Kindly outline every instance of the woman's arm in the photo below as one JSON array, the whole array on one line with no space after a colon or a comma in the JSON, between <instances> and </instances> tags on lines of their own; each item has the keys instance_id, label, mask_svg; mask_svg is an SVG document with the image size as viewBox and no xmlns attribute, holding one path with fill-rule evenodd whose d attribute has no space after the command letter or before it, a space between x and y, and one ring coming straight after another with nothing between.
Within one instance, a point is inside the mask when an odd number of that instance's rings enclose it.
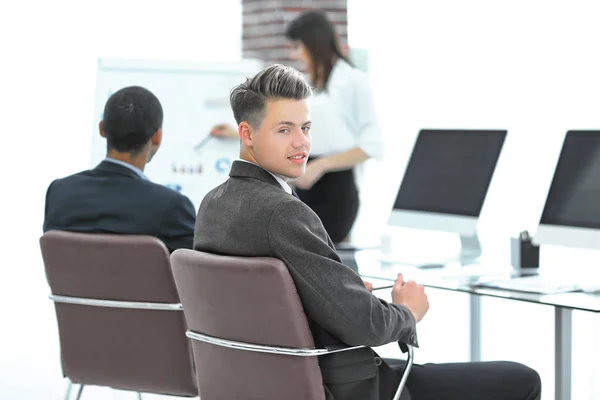
<instances>
[{"instance_id":1,"label":"woman's arm","mask_svg":"<svg viewBox=\"0 0 600 400\"><path fill-rule=\"evenodd\" d=\"M314 161L319 163L324 173L349 169L365 161L369 158L369 155L359 147L355 147L346 151L318 159Z\"/></svg>"},{"instance_id":2,"label":"woman's arm","mask_svg":"<svg viewBox=\"0 0 600 400\"><path fill-rule=\"evenodd\" d=\"M210 134L215 137L224 138L238 139L239 137L237 129L228 124L218 124L211 129Z\"/></svg>"},{"instance_id":3,"label":"woman's arm","mask_svg":"<svg viewBox=\"0 0 600 400\"><path fill-rule=\"evenodd\" d=\"M306 168L306 172L300 177L294 180L294 185L301 189L309 189L326 173L349 169L367 160L369 157L361 148L356 147L349 150L339 153L317 159L308 163Z\"/></svg>"},{"instance_id":4,"label":"woman's arm","mask_svg":"<svg viewBox=\"0 0 600 400\"><path fill-rule=\"evenodd\" d=\"M326 173L349 169L371 158L380 158L383 154L383 146L379 124L370 84L367 76L361 73L353 76L353 95L348 97L350 101L344 104L344 111L350 114L353 120L353 124L356 137L356 147L312 161L307 165L306 174L294 180L294 184L301 189L309 189Z\"/></svg>"}]
</instances>

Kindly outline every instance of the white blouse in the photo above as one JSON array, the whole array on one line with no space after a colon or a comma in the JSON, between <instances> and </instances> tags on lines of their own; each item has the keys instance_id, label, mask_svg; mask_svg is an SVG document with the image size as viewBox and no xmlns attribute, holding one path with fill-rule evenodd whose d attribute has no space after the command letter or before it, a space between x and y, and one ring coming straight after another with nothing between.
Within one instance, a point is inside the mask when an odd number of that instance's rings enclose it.
<instances>
[{"instance_id":1,"label":"white blouse","mask_svg":"<svg viewBox=\"0 0 600 400\"><path fill-rule=\"evenodd\" d=\"M311 129L311 155L318 156L326 156L358 147L371 157L380 158L383 154L383 148L380 130L374 105L370 86L367 75L362 71L351 66L346 61L340 59L335 64L331 72L326 91L316 92L308 99L312 124Z\"/></svg>"}]
</instances>

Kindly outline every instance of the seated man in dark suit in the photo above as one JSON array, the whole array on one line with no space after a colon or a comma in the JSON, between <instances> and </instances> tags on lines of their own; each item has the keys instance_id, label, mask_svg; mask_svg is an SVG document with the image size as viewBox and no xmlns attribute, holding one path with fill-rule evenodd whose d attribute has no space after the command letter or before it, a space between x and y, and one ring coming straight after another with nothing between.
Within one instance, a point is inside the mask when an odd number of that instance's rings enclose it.
<instances>
[{"instance_id":1,"label":"seated man in dark suit","mask_svg":"<svg viewBox=\"0 0 600 400\"><path fill-rule=\"evenodd\" d=\"M341 263L332 242L317 215L294 195L286 181L303 175L310 148L310 118L306 99L311 95L311 89L301 75L291 68L273 65L234 89L230 99L241 142L240 160L233 163L228 180L207 194L202 203L197 216L194 249L210 253L239 256L266 256L280 259L286 264L297 288L317 347L341 345L377 346L396 341L417 345L416 324L425 315L429 306L423 287L412 281L404 282L400 274L392 290L392 304L373 296L358 275ZM492 399L532 400L540 398L541 384L536 372L520 364L499 362L495 363L472 363L414 366L403 394L404 399L443 399L447 400ZM390 400L399 382L399 374L368 347L320 357L319 361L327 400Z\"/></svg>"},{"instance_id":2,"label":"seated man in dark suit","mask_svg":"<svg viewBox=\"0 0 600 400\"><path fill-rule=\"evenodd\" d=\"M107 156L97 167L52 182L47 191L43 231L62 230L77 232L150 235L162 240L170 252L180 248L192 248L196 210L190 200L178 192L151 182L143 173L145 166L152 158L161 144L162 134L163 111L158 98L144 87L126 87L116 92L108 99L104 109L103 119L99 124L100 134L107 139Z\"/></svg>"}]
</instances>

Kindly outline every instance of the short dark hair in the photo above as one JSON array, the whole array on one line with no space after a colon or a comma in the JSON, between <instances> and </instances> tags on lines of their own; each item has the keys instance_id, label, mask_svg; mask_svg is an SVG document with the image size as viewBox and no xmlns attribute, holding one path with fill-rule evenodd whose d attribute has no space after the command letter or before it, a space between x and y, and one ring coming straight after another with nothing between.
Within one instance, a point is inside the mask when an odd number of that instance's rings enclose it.
<instances>
[{"instance_id":1,"label":"short dark hair","mask_svg":"<svg viewBox=\"0 0 600 400\"><path fill-rule=\"evenodd\" d=\"M278 64L274 64L260 72L252 78L248 78L245 82L233 88L230 95L230 103L235 119L238 124L246 120L252 127L256 128L260 126L264 117L265 111L265 103L267 99L289 99L302 100L308 98L312 93L310 86L300 72L292 68Z\"/></svg>"},{"instance_id":2,"label":"short dark hair","mask_svg":"<svg viewBox=\"0 0 600 400\"><path fill-rule=\"evenodd\" d=\"M312 59L312 69L310 72L314 85L319 81L323 83L321 89L326 89L333 66L333 60L335 55L352 65L346 56L342 54L340 47L339 40L335 32L334 27L327 18L326 14L320 11L310 10L302 13L293 20L286 28L286 37L291 40L297 40L302 42L310 54Z\"/></svg>"},{"instance_id":3,"label":"short dark hair","mask_svg":"<svg viewBox=\"0 0 600 400\"><path fill-rule=\"evenodd\" d=\"M137 86L133 86L120 89L109 97L105 105L102 123L108 149L114 149L120 152L135 153L141 151L158 129L162 128L163 118L163 109L157 97L147 89Z\"/></svg>"}]
</instances>

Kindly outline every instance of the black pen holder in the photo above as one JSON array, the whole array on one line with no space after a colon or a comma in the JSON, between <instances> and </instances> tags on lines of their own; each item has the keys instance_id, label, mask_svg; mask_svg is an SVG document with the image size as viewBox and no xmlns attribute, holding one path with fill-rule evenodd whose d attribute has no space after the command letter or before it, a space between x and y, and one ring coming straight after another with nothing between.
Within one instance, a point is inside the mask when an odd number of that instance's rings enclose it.
<instances>
[{"instance_id":1,"label":"black pen holder","mask_svg":"<svg viewBox=\"0 0 600 400\"><path fill-rule=\"evenodd\" d=\"M533 244L530 236L527 231L522 231L517 238L511 238L511 263L514 269L535 269L539 268L540 248L538 245Z\"/></svg>"}]
</instances>

